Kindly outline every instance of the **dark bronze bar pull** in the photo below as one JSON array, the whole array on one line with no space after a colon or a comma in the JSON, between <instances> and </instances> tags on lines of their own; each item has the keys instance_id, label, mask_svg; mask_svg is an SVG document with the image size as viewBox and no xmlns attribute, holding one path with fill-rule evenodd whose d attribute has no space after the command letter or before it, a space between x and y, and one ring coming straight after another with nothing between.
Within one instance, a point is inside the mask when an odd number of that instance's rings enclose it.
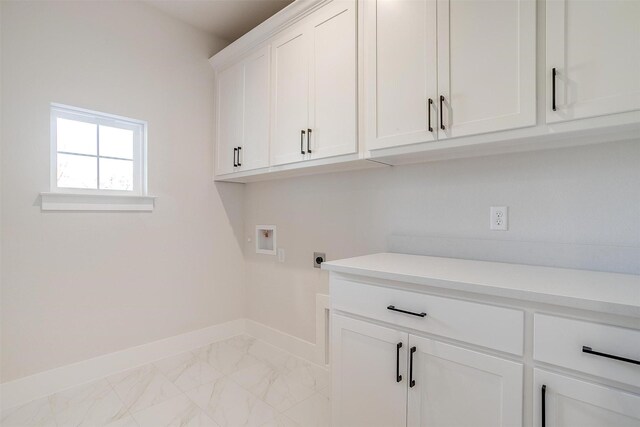
<instances>
[{"instance_id":1,"label":"dark bronze bar pull","mask_svg":"<svg viewBox=\"0 0 640 427\"><path fill-rule=\"evenodd\" d=\"M420 313L412 312L400 309L395 308L395 306L391 305L390 305L386 308L389 310L398 312L415 316L422 317L426 317L427 315L427 313L423 312Z\"/></svg>"},{"instance_id":2,"label":"dark bronze bar pull","mask_svg":"<svg viewBox=\"0 0 640 427\"><path fill-rule=\"evenodd\" d=\"M445 97L441 95L440 98L440 126L441 130L445 130L445 126L443 120L443 106L445 99Z\"/></svg>"},{"instance_id":3,"label":"dark bronze bar pull","mask_svg":"<svg viewBox=\"0 0 640 427\"><path fill-rule=\"evenodd\" d=\"M417 349L414 345L410 350L410 369L409 376L410 374L409 383L410 388L414 387L415 385L415 381L413 378L413 366L414 354L417 350Z\"/></svg>"},{"instance_id":4,"label":"dark bronze bar pull","mask_svg":"<svg viewBox=\"0 0 640 427\"><path fill-rule=\"evenodd\" d=\"M237 147L235 148L234 149L233 162L233 166L235 167L239 166L238 165L236 160L238 151Z\"/></svg>"},{"instance_id":5,"label":"dark bronze bar pull","mask_svg":"<svg viewBox=\"0 0 640 427\"><path fill-rule=\"evenodd\" d=\"M556 68L552 68L552 110L556 112L556 80L557 72Z\"/></svg>"},{"instance_id":6,"label":"dark bronze bar pull","mask_svg":"<svg viewBox=\"0 0 640 427\"><path fill-rule=\"evenodd\" d=\"M401 382L402 380L402 376L399 371L400 369L399 365L400 357L400 350L402 347L402 342L398 342L400 343L397 343L396 358L396 382Z\"/></svg>"},{"instance_id":7,"label":"dark bronze bar pull","mask_svg":"<svg viewBox=\"0 0 640 427\"><path fill-rule=\"evenodd\" d=\"M429 98L428 101L428 130L429 132L433 132L433 129L431 123L431 111L433 103L433 99Z\"/></svg>"},{"instance_id":8,"label":"dark bronze bar pull","mask_svg":"<svg viewBox=\"0 0 640 427\"><path fill-rule=\"evenodd\" d=\"M312 153L312 150L310 148L310 140L312 131L311 129L307 129L307 153Z\"/></svg>"},{"instance_id":9,"label":"dark bronze bar pull","mask_svg":"<svg viewBox=\"0 0 640 427\"><path fill-rule=\"evenodd\" d=\"M238 155L237 156L237 166L240 167L242 165L240 161L240 156L242 147L238 147L237 150Z\"/></svg>"},{"instance_id":10,"label":"dark bronze bar pull","mask_svg":"<svg viewBox=\"0 0 640 427\"><path fill-rule=\"evenodd\" d=\"M546 425L546 385L542 385L541 390L541 427L545 427Z\"/></svg>"},{"instance_id":11,"label":"dark bronze bar pull","mask_svg":"<svg viewBox=\"0 0 640 427\"><path fill-rule=\"evenodd\" d=\"M592 350L592 348L587 346L582 346L582 352L602 357L620 361L633 364L640 365L640 360L636 360L610 354L596 351Z\"/></svg>"},{"instance_id":12,"label":"dark bronze bar pull","mask_svg":"<svg viewBox=\"0 0 640 427\"><path fill-rule=\"evenodd\" d=\"M304 146L304 142L305 130L301 130L301 138L300 140L301 154L305 154Z\"/></svg>"}]
</instances>

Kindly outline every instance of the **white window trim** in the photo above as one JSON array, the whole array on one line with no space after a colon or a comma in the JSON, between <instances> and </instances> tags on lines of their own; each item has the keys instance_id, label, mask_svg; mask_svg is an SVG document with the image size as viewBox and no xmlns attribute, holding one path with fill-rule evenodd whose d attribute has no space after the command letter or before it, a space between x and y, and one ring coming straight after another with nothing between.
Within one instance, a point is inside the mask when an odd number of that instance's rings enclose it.
<instances>
[{"instance_id":1,"label":"white window trim","mask_svg":"<svg viewBox=\"0 0 640 427\"><path fill-rule=\"evenodd\" d=\"M145 211L149 212L154 210L156 197L152 196L118 195L88 194L53 192L40 192L41 200L41 209L44 211Z\"/></svg>"},{"instance_id":2,"label":"white window trim","mask_svg":"<svg viewBox=\"0 0 640 427\"><path fill-rule=\"evenodd\" d=\"M114 115L55 103L51 103L50 130L50 192L41 192L41 210L46 211L50 210L61 211L152 211L155 204L155 197L147 194L147 122ZM132 191L97 189L87 189L65 188L57 186L57 147L56 120L59 116L99 124L111 125L115 124L119 127L129 127L138 134L134 141L133 165L134 169L134 187Z\"/></svg>"}]
</instances>

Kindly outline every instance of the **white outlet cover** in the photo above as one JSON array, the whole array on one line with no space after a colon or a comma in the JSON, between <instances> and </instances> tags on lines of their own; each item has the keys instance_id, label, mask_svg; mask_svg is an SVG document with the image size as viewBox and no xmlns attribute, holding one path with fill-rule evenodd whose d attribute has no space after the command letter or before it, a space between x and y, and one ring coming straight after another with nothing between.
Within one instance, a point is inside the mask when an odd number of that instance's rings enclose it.
<instances>
[{"instance_id":1,"label":"white outlet cover","mask_svg":"<svg viewBox=\"0 0 640 427\"><path fill-rule=\"evenodd\" d=\"M508 207L504 206L498 207L490 207L490 229L500 231L508 231Z\"/></svg>"}]
</instances>

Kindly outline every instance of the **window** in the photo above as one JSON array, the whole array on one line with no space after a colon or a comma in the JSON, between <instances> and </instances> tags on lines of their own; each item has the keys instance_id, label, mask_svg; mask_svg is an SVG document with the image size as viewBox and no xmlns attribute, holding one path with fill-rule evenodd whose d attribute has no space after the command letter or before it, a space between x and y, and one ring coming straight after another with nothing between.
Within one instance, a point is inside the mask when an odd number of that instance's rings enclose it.
<instances>
[{"instance_id":1,"label":"window","mask_svg":"<svg viewBox=\"0 0 640 427\"><path fill-rule=\"evenodd\" d=\"M51 104L51 191L59 193L129 195L146 195L146 122L57 104Z\"/></svg>"}]
</instances>

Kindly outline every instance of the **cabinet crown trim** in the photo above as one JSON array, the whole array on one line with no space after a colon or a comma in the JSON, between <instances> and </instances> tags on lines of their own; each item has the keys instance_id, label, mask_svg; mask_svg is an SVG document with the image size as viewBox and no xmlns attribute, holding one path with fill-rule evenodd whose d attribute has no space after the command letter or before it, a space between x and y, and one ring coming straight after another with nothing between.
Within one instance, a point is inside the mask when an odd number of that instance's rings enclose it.
<instances>
[{"instance_id":1,"label":"cabinet crown trim","mask_svg":"<svg viewBox=\"0 0 640 427\"><path fill-rule=\"evenodd\" d=\"M210 65L216 69L224 67L230 64L256 47L270 39L276 34L304 18L309 14L331 0L310 0L306 1L294 1L283 9L247 33L224 48L209 59Z\"/></svg>"}]
</instances>

